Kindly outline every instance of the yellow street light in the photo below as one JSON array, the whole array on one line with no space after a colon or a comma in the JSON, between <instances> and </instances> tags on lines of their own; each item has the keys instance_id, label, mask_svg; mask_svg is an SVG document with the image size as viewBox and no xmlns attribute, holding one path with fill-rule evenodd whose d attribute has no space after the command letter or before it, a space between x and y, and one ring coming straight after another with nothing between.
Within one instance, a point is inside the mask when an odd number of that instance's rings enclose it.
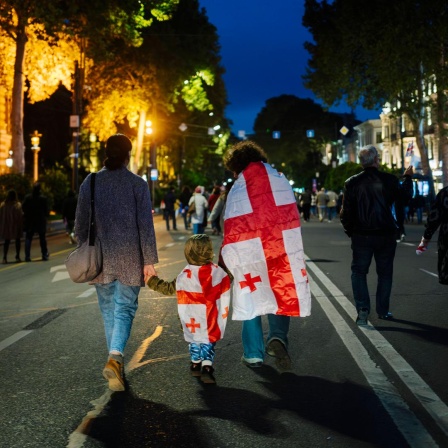
<instances>
[{"instance_id":1,"label":"yellow street light","mask_svg":"<svg viewBox=\"0 0 448 448\"><path fill-rule=\"evenodd\" d=\"M32 151L34 152L34 173L33 178L34 182L38 182L38 154L41 148L39 147L40 139L42 136L36 129L33 134L29 135L31 136Z\"/></svg>"}]
</instances>

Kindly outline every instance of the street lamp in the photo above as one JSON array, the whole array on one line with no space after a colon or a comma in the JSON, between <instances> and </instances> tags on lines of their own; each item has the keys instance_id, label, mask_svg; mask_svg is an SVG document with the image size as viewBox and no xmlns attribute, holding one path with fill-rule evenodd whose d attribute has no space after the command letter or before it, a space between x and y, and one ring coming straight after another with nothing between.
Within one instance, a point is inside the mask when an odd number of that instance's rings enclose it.
<instances>
[{"instance_id":1,"label":"street lamp","mask_svg":"<svg viewBox=\"0 0 448 448\"><path fill-rule=\"evenodd\" d=\"M9 150L9 155L7 159L6 157L6 166L10 169L12 168L13 164L13 151L11 150Z\"/></svg>"},{"instance_id":2,"label":"street lamp","mask_svg":"<svg viewBox=\"0 0 448 448\"><path fill-rule=\"evenodd\" d=\"M31 136L31 142L32 146L31 148L34 153L34 174L33 178L34 182L38 182L38 154L41 148L39 147L40 139L42 136L36 129L33 134L29 135Z\"/></svg>"}]
</instances>

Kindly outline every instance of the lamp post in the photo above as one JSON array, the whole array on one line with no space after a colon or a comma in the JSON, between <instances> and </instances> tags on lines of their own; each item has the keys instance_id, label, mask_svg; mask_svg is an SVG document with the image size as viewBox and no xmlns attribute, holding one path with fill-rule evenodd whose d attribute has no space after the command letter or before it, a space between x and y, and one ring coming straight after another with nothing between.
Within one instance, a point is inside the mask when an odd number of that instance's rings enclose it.
<instances>
[{"instance_id":1,"label":"lamp post","mask_svg":"<svg viewBox=\"0 0 448 448\"><path fill-rule=\"evenodd\" d=\"M13 151L11 150L9 150L9 155L5 162L9 170L11 170L11 169L13 165Z\"/></svg>"},{"instance_id":2,"label":"lamp post","mask_svg":"<svg viewBox=\"0 0 448 448\"><path fill-rule=\"evenodd\" d=\"M40 134L36 129L32 135L31 133L31 142L32 146L31 148L34 154L34 173L33 178L34 182L38 182L38 154L41 148L39 146L41 134Z\"/></svg>"}]
</instances>

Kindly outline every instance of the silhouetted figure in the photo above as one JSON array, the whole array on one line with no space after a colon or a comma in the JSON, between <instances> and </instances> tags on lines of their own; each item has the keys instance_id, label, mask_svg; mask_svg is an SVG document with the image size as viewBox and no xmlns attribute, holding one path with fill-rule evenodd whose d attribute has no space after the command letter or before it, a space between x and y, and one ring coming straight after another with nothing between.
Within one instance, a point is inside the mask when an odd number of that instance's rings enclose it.
<instances>
[{"instance_id":1,"label":"silhouetted figure","mask_svg":"<svg viewBox=\"0 0 448 448\"><path fill-rule=\"evenodd\" d=\"M25 241L25 261L29 262L31 259L30 253L32 240L35 233L38 233L43 261L48 261L49 255L47 248L46 236L47 218L49 212L47 199L41 195L41 186L39 183L35 183L31 194L26 196L22 206L24 214L24 226L26 234Z\"/></svg>"},{"instance_id":2,"label":"silhouetted figure","mask_svg":"<svg viewBox=\"0 0 448 448\"><path fill-rule=\"evenodd\" d=\"M10 242L13 238L15 240L16 252L16 256L15 258L16 262L21 262L20 256L21 238L23 231L23 214L21 205L17 198L17 193L13 190L9 190L5 201L0 204L0 236L4 239L3 258L3 264L7 264L7 258Z\"/></svg>"}]
</instances>

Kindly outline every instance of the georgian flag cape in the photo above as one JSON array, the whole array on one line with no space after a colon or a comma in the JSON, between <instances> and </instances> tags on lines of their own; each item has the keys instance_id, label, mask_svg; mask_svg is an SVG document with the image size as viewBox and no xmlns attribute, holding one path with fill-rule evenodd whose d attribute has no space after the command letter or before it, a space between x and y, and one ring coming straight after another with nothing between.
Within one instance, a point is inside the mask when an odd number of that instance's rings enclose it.
<instances>
[{"instance_id":1,"label":"georgian flag cape","mask_svg":"<svg viewBox=\"0 0 448 448\"><path fill-rule=\"evenodd\" d=\"M299 213L293 191L287 179L268 164L261 162L253 162L241 173L228 194L224 218L224 238L221 252L221 256L226 266L233 276L233 320L249 320L260 315L273 314L304 317L311 314L311 296L305 264L301 233Z\"/></svg>"},{"instance_id":2,"label":"georgian flag cape","mask_svg":"<svg viewBox=\"0 0 448 448\"><path fill-rule=\"evenodd\" d=\"M230 278L222 268L212 263L203 266L189 265L179 274L176 280L176 286L178 305L178 311L184 333L184 337L187 342L202 343L214 343L223 338L229 312L230 296Z\"/></svg>"}]
</instances>

